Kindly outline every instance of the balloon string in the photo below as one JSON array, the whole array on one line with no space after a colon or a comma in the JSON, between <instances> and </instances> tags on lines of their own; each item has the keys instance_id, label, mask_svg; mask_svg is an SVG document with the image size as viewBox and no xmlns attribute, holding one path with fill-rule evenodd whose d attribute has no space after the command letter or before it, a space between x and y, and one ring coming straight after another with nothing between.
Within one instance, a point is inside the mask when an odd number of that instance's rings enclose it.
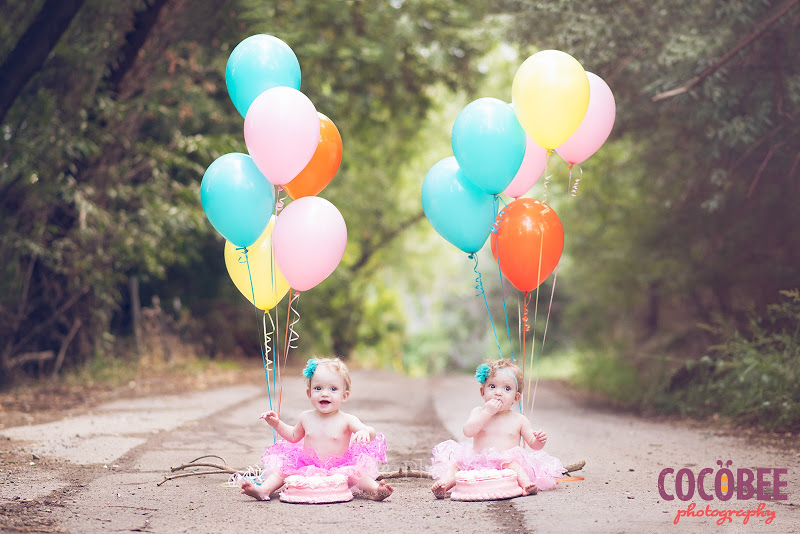
<instances>
[{"instance_id":1,"label":"balloon string","mask_svg":"<svg viewBox=\"0 0 800 534\"><path fill-rule=\"evenodd\" d=\"M570 183L572 184L570 189L570 194L572 197L576 197L578 193L578 185L581 181L583 172L579 164L578 168L580 175L575 178L575 182L572 183L572 170L573 166L571 163L569 167L570 171Z\"/></svg>"},{"instance_id":2,"label":"balloon string","mask_svg":"<svg viewBox=\"0 0 800 534\"><path fill-rule=\"evenodd\" d=\"M269 371L272 370L273 378L273 390L274 388L274 378L275 372L272 368L272 362L270 359L270 353L274 353L272 345L273 341L272 337L275 330L275 324L270 314L265 310L263 319L262 319L264 331L264 344L266 357L263 361L268 389L269 405L270 410L272 410L272 401L271 396L269 393ZM273 427L273 444L277 442L277 437L275 429ZM268 317L270 321L271 329L267 330L266 320Z\"/></svg>"},{"instance_id":3,"label":"balloon string","mask_svg":"<svg viewBox=\"0 0 800 534\"><path fill-rule=\"evenodd\" d=\"M280 368L280 362L278 356L278 349L276 345L277 341L278 323L279 316L277 304L280 299L277 298L278 289L277 280L277 270L272 242L270 238L270 278L275 311L275 320L273 324L273 329L276 334L272 341L273 345L273 353L276 360L276 367ZM276 380L276 373L273 372L273 390L277 389ZM273 216L277 218L277 208ZM272 319L270 315L270 320L272 323Z\"/></svg>"},{"instance_id":4,"label":"balloon string","mask_svg":"<svg viewBox=\"0 0 800 534\"><path fill-rule=\"evenodd\" d=\"M468 257L475 260L474 269L473 269L476 274L475 283L475 288L478 292L475 296L483 296L484 302L485 304L496 343L501 360L503 356L498 337L494 325L482 282L482 276L478 269L478 259L476 253L471 253Z\"/></svg>"},{"instance_id":5,"label":"balloon string","mask_svg":"<svg viewBox=\"0 0 800 534\"><path fill-rule=\"evenodd\" d=\"M543 353L549 321L549 319L551 312L554 293L557 279L558 265L557 265L554 272L554 276L551 293L545 325L543 333L542 348L540 354L539 362L537 368L536 380L534 385L534 389L531 400L531 405L529 413L529 416L532 416L536 393L538 386L539 377L541 362L541 357Z\"/></svg>"},{"instance_id":6,"label":"balloon string","mask_svg":"<svg viewBox=\"0 0 800 534\"><path fill-rule=\"evenodd\" d=\"M519 328L521 339L522 363L521 369L522 371L522 380L524 386L525 380L525 374L526 334L530 329L528 322L528 305L530 301L530 292L524 291L522 299L522 310L518 311L519 323ZM520 413L523 413L522 400L524 399L520 399L519 404ZM518 296L518 309L520 305Z\"/></svg>"},{"instance_id":7,"label":"balloon string","mask_svg":"<svg viewBox=\"0 0 800 534\"><path fill-rule=\"evenodd\" d=\"M543 172L544 176L543 202L547 202L548 196L549 181L552 176L547 174L547 169L549 165L550 157L552 152L551 148L546 151L546 158L544 170Z\"/></svg>"},{"instance_id":8,"label":"balloon string","mask_svg":"<svg viewBox=\"0 0 800 534\"><path fill-rule=\"evenodd\" d=\"M533 372L536 327L538 314L539 289L542 283L540 282L536 289L536 297L534 305L534 312L532 337L530 363L530 371L527 384L527 393L531 393L531 376ZM537 276L537 280L541 281L542 262L543 254L544 228L542 228L540 223L540 233L541 237L540 242L539 256ZM533 408L533 396L531 395L531 412Z\"/></svg>"},{"instance_id":9,"label":"balloon string","mask_svg":"<svg viewBox=\"0 0 800 534\"><path fill-rule=\"evenodd\" d=\"M285 367L288 360L288 355L291 348L297 348L297 346L293 343L300 339L293 326L300 320L300 315L294 304L299 298L300 292L298 291L293 291L290 287L289 292L290 297L287 310L286 328L284 342L284 358L283 363ZM280 410L282 395L282 382L279 375L279 382L281 385L281 391L279 397L279 410ZM293 311L295 318L290 320Z\"/></svg>"},{"instance_id":10,"label":"balloon string","mask_svg":"<svg viewBox=\"0 0 800 534\"><path fill-rule=\"evenodd\" d=\"M515 356L513 347L513 343L510 332L510 328L505 296L502 270L500 262L500 244L499 240L496 240L496 252L498 260L497 262L503 308L506 328L511 350L511 359L513 363L515 360ZM504 209L500 211L493 224L491 230L493 234L497 235L499 231L499 224L503 217L508 206L507 205L504 200L497 195L494 196L504 204Z\"/></svg>"},{"instance_id":11,"label":"balloon string","mask_svg":"<svg viewBox=\"0 0 800 534\"><path fill-rule=\"evenodd\" d=\"M239 259L240 264L243 256L245 265L246 263L250 283L252 300L257 315L259 310L255 304L256 300L254 290L254 285L248 257L248 251L247 247L237 247L236 250L241 251L241 255ZM269 353L266 353L259 339L259 346L262 358L262 362L264 366L268 397L270 410L272 409L272 395L269 383Z\"/></svg>"}]
</instances>

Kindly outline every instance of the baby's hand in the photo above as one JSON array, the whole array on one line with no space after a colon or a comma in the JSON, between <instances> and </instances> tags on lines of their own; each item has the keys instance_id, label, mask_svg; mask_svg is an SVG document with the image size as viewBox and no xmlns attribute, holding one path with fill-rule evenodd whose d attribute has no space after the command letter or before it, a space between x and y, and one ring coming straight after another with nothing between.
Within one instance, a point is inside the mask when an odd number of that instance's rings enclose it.
<instances>
[{"instance_id":1,"label":"baby's hand","mask_svg":"<svg viewBox=\"0 0 800 534\"><path fill-rule=\"evenodd\" d=\"M354 434L353 441L356 443L367 443L371 441L370 435L369 431L365 430L359 430Z\"/></svg>"},{"instance_id":2,"label":"baby's hand","mask_svg":"<svg viewBox=\"0 0 800 534\"><path fill-rule=\"evenodd\" d=\"M491 399L485 403L484 409L493 416L502 408L502 402L498 399Z\"/></svg>"},{"instance_id":3,"label":"baby's hand","mask_svg":"<svg viewBox=\"0 0 800 534\"><path fill-rule=\"evenodd\" d=\"M543 447L546 443L547 439L546 433L545 432L540 430L541 431L534 431L533 433L537 441L542 444Z\"/></svg>"},{"instance_id":4,"label":"baby's hand","mask_svg":"<svg viewBox=\"0 0 800 534\"><path fill-rule=\"evenodd\" d=\"M275 411L269 411L262 414L259 418L265 420L271 427L276 428L279 423L279 419Z\"/></svg>"}]
</instances>

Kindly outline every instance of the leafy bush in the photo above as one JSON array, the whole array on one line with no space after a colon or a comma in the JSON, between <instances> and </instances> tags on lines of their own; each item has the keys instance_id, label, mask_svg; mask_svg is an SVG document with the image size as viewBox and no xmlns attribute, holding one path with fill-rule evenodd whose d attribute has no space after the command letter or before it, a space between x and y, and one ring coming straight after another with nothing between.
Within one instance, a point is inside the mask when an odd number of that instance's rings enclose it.
<instances>
[{"instance_id":1,"label":"leafy bush","mask_svg":"<svg viewBox=\"0 0 800 534\"><path fill-rule=\"evenodd\" d=\"M720 343L709 348L709 353L697 360L691 360L674 376L663 400L663 406L671 406L685 413L708 415L714 413L733 418L740 422L757 425L771 430L790 429L800 426L800 290L780 291L782 297L778 303L768 306L763 316L752 316L746 331L740 331L723 320L704 327L720 338Z\"/></svg>"}]
</instances>

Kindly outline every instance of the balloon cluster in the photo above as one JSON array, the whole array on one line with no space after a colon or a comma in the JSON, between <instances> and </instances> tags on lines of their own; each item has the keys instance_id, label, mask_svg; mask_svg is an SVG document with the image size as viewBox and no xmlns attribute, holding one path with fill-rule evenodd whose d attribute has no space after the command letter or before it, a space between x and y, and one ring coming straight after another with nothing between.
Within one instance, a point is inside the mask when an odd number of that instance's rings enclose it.
<instances>
[{"instance_id":1,"label":"balloon cluster","mask_svg":"<svg viewBox=\"0 0 800 534\"><path fill-rule=\"evenodd\" d=\"M481 98L466 105L455 120L451 135L453 155L435 163L426 175L422 185L421 199L424 213L435 230L449 242L470 255L479 251L491 234L491 249L503 275L520 291L528 292L538 287L557 267L564 245L564 231L559 218L552 207L541 201L523 197L544 173L550 156L554 150L571 167L580 164L596 152L609 136L615 119L615 101L610 89L599 76L585 71L579 62L568 54L557 50L545 50L531 56L520 65L512 82L512 104L493 98ZM500 193L514 199L498 213Z\"/></svg>"},{"instance_id":2,"label":"balloon cluster","mask_svg":"<svg viewBox=\"0 0 800 534\"><path fill-rule=\"evenodd\" d=\"M274 36L259 34L247 38L236 46L228 59L225 76L227 90L236 109L244 119L244 139L248 154L230 153L217 158L207 169L201 182L201 204L211 224L226 240L224 252L228 273L238 290L258 308L266 311L276 306L289 290L305 291L325 280L337 267L343 256L347 241L346 224L339 210L330 202L317 196L330 182L338 170L342 157L342 140L338 129L328 117L318 112L309 98L300 91L301 73L297 57L286 43ZM282 199L276 202L275 186L293 199L284 209Z\"/></svg>"}]
</instances>

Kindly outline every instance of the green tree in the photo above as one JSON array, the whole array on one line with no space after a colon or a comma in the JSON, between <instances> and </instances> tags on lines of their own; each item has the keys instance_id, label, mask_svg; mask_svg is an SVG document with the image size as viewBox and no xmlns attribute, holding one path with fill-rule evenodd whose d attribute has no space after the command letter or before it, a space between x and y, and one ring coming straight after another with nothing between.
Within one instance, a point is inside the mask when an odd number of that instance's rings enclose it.
<instances>
[{"instance_id":1,"label":"green tree","mask_svg":"<svg viewBox=\"0 0 800 534\"><path fill-rule=\"evenodd\" d=\"M628 342L661 333L661 347L676 352L696 349L709 341L695 323L718 313L746 322L746 310L776 301L779 289L796 287L800 279L798 213L793 202L799 158L800 134L797 117L800 92L798 64L793 60L799 45L800 3L796 1L729 3L710 2L579 2L564 0L545 3L498 1L494 6L514 15L511 39L535 49L557 48L568 52L609 84L617 100L617 119L610 143L584 165L580 194L561 210L568 233L568 251L574 268L565 273L578 322L569 322L597 340L612 331L629 331Z\"/></svg>"},{"instance_id":2,"label":"green tree","mask_svg":"<svg viewBox=\"0 0 800 534\"><path fill-rule=\"evenodd\" d=\"M80 5L60 39L53 32L52 49L34 75L14 74L19 91L4 103L0 215L5 232L0 239L2 270L0 318L0 360L4 376L32 360L49 361L47 369L58 371L62 364L83 362L99 349L107 333L127 333L128 282L141 279L143 295L158 292L163 297L179 296L189 302L218 295L214 288L233 294L221 268L222 240L205 220L199 201L199 180L214 158L232 151L244 152L242 121L229 101L224 82L225 63L234 46L248 35L264 32L279 36L295 50L303 71L303 91L337 124L344 138L345 156L337 177L322 195L338 206L349 226L348 253L332 279L308 298L313 320L303 323L310 339L319 339L321 347L347 357L357 341L364 313L367 272L377 252L421 216L419 207L397 188L395 171L411 154L418 123L431 105L430 86L468 87L475 75L474 60L487 44L479 28L485 9L483 2L347 2L218 0L200 3L178 0L105 2L89 0ZM0 40L4 69L23 44L27 30L57 17L46 2L10 1ZM194 310L215 307L203 301Z\"/></svg>"}]
</instances>

